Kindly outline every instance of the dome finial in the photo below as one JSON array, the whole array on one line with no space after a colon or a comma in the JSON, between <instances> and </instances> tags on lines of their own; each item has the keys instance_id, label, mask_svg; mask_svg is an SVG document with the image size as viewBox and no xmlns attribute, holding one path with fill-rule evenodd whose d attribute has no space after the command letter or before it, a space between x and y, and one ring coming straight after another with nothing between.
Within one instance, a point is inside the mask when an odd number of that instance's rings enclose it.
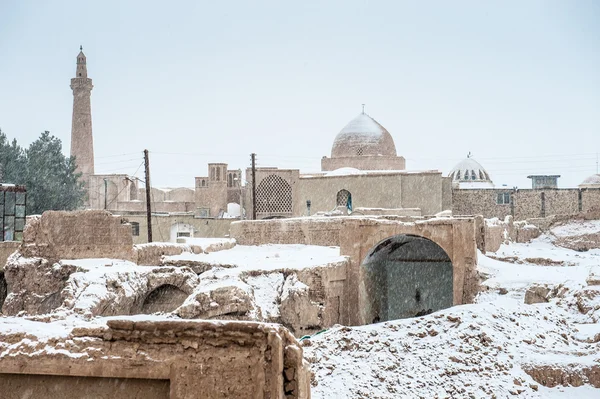
<instances>
[{"instance_id":1,"label":"dome finial","mask_svg":"<svg viewBox=\"0 0 600 399\"><path fill-rule=\"evenodd\" d=\"M82 45L80 45L80 51L82 51Z\"/></svg>"},{"instance_id":2,"label":"dome finial","mask_svg":"<svg viewBox=\"0 0 600 399\"><path fill-rule=\"evenodd\" d=\"M467 158L471 158L472 156L471 152L469 151L467 155Z\"/></svg>"},{"instance_id":3,"label":"dome finial","mask_svg":"<svg viewBox=\"0 0 600 399\"><path fill-rule=\"evenodd\" d=\"M362 114L365 114L365 109L364 111L365 107L365 105L363 102L362 107Z\"/></svg>"}]
</instances>

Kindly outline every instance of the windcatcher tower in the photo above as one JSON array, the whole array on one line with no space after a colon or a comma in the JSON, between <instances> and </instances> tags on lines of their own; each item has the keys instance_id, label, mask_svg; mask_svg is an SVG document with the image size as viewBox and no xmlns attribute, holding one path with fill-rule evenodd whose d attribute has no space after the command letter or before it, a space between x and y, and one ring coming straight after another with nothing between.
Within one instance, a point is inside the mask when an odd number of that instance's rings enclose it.
<instances>
[{"instance_id":1,"label":"windcatcher tower","mask_svg":"<svg viewBox=\"0 0 600 399\"><path fill-rule=\"evenodd\" d=\"M91 101L92 79L88 78L87 71L86 58L80 45L80 52L77 57L76 77L71 79L71 88L74 95L72 121L71 144L70 155L76 157L76 171L82 173L82 180L89 189L89 177L94 174L94 158L92 128L91 109Z\"/></svg>"}]
</instances>

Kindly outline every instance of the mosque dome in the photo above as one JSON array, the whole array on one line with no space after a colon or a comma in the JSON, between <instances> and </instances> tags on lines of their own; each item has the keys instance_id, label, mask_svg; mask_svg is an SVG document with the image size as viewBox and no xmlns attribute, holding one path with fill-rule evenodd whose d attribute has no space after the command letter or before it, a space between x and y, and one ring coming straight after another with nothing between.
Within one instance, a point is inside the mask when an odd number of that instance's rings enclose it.
<instances>
[{"instance_id":1,"label":"mosque dome","mask_svg":"<svg viewBox=\"0 0 600 399\"><path fill-rule=\"evenodd\" d=\"M579 186L581 188L600 188L600 174L593 174L584 180Z\"/></svg>"},{"instance_id":2,"label":"mosque dome","mask_svg":"<svg viewBox=\"0 0 600 399\"><path fill-rule=\"evenodd\" d=\"M331 157L335 158L365 156L380 156L397 157L395 145L392 137L388 131L376 121L368 115L363 112L349 122L338 134L335 138L332 148Z\"/></svg>"},{"instance_id":3,"label":"mosque dome","mask_svg":"<svg viewBox=\"0 0 600 399\"><path fill-rule=\"evenodd\" d=\"M494 186L490 177L486 170L468 154L467 158L458 163L451 171L448 176L452 178L454 184L458 184L459 188L493 188Z\"/></svg>"}]
</instances>

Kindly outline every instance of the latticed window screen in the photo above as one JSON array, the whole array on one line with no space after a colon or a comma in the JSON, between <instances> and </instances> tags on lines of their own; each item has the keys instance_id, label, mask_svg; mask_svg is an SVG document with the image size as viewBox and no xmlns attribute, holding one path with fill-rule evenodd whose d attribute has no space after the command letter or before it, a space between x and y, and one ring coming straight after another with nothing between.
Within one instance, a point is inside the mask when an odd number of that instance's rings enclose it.
<instances>
[{"instance_id":1,"label":"latticed window screen","mask_svg":"<svg viewBox=\"0 0 600 399\"><path fill-rule=\"evenodd\" d=\"M349 199L351 196L350 192L344 189L340 190L337 194L337 198L336 202L337 206L348 206L349 202Z\"/></svg>"},{"instance_id":2,"label":"latticed window screen","mask_svg":"<svg viewBox=\"0 0 600 399\"><path fill-rule=\"evenodd\" d=\"M274 175L269 175L261 181L256 190L256 211L259 213L292 213L292 190L290 184L283 179L282 177Z\"/></svg>"}]
</instances>

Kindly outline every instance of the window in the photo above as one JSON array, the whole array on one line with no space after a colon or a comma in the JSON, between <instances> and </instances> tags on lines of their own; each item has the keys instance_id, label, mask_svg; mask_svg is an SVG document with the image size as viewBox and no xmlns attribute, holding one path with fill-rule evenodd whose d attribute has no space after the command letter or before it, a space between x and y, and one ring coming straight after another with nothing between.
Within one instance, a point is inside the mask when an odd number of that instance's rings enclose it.
<instances>
[{"instance_id":1,"label":"window","mask_svg":"<svg viewBox=\"0 0 600 399\"><path fill-rule=\"evenodd\" d=\"M350 211L352 211L352 196L350 192L344 189L338 192L336 198L336 205L339 206L345 206Z\"/></svg>"},{"instance_id":2,"label":"window","mask_svg":"<svg viewBox=\"0 0 600 399\"><path fill-rule=\"evenodd\" d=\"M476 180L477 178L474 170L471 170L471 180Z\"/></svg>"},{"instance_id":3,"label":"window","mask_svg":"<svg viewBox=\"0 0 600 399\"><path fill-rule=\"evenodd\" d=\"M134 236L138 236L140 235L140 231L139 224L138 222L131 222L132 230L132 235Z\"/></svg>"},{"instance_id":4,"label":"window","mask_svg":"<svg viewBox=\"0 0 600 399\"><path fill-rule=\"evenodd\" d=\"M511 197L510 192L506 192L502 193L498 193L497 198L497 204L504 205L510 204Z\"/></svg>"},{"instance_id":5,"label":"window","mask_svg":"<svg viewBox=\"0 0 600 399\"><path fill-rule=\"evenodd\" d=\"M291 186L286 180L279 176L272 174L263 179L258 185L256 190L257 194L256 199L256 211L259 213L292 213L292 190Z\"/></svg>"},{"instance_id":6,"label":"window","mask_svg":"<svg viewBox=\"0 0 600 399\"><path fill-rule=\"evenodd\" d=\"M206 186L206 181L203 179L201 182L201 186L204 187Z\"/></svg>"},{"instance_id":7,"label":"window","mask_svg":"<svg viewBox=\"0 0 600 399\"><path fill-rule=\"evenodd\" d=\"M177 237L191 237L191 236L190 232L177 232Z\"/></svg>"},{"instance_id":8,"label":"window","mask_svg":"<svg viewBox=\"0 0 600 399\"><path fill-rule=\"evenodd\" d=\"M358 156L362 156L364 153L364 149L361 147L360 146L357 150L357 154Z\"/></svg>"}]
</instances>

